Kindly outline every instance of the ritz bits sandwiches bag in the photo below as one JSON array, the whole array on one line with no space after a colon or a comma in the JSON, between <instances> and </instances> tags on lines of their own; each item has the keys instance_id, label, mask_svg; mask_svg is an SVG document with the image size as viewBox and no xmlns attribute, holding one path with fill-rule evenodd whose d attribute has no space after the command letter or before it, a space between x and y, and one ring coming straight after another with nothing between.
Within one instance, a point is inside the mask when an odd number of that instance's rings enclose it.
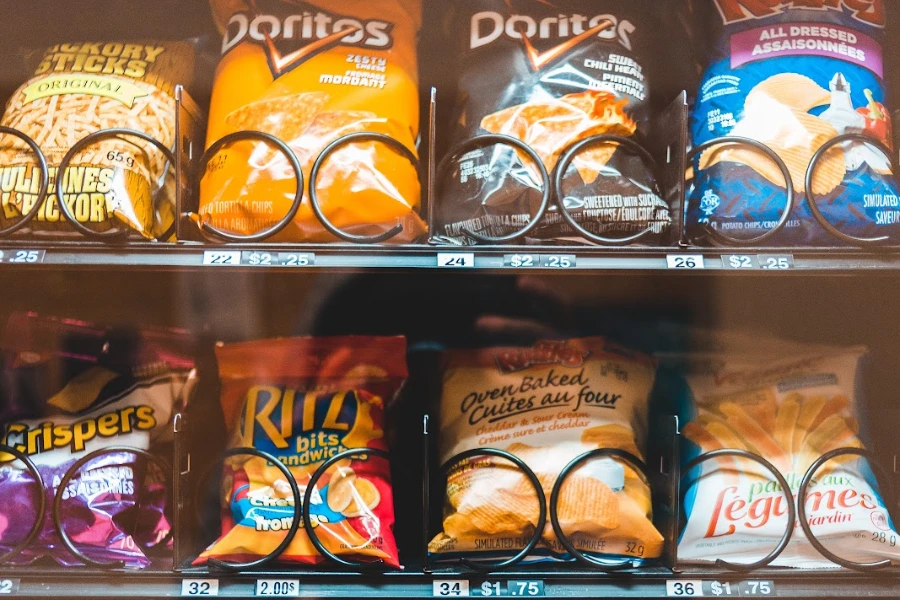
<instances>
[{"instance_id":1,"label":"ritz bits sandwiches bag","mask_svg":"<svg viewBox=\"0 0 900 600\"><path fill-rule=\"evenodd\" d=\"M128 128L148 134L169 148L174 148L176 120L175 85L188 85L194 74L194 45L189 42L136 42L63 43L48 48L41 54L29 55L26 63L34 75L12 95L0 124L19 130L36 141L50 164L51 185L56 179L56 168L71 147L86 136L103 129ZM76 155L64 177L64 201L78 222L100 232L126 227L145 238L155 238L169 228L174 218L174 169L156 147L136 138L125 137L96 142ZM37 201L41 176L34 154L21 140L4 135L0 144L0 226L7 227L29 212ZM60 209L53 184L47 198L29 227L36 232L72 232Z\"/></svg>"},{"instance_id":2,"label":"ritz bits sandwiches bag","mask_svg":"<svg viewBox=\"0 0 900 600\"><path fill-rule=\"evenodd\" d=\"M805 473L819 456L838 448L863 448L866 436L858 420L864 349L821 349L807 347L773 356L722 355L702 356L677 368L670 398L684 424L682 457L685 464L700 454L725 447L750 451L770 461L783 474L795 497ZM744 459L710 460L691 473L684 507L687 523L678 545L678 559L690 562L713 562L719 558L736 563L752 563L767 556L785 533L787 511L783 491L771 473ZM848 560L869 562L875 557L896 559L899 555L896 530L865 458L846 456L825 463L810 483L806 506L809 527L826 548ZM791 542L773 564L801 568L836 567L813 548L797 524Z\"/></svg>"},{"instance_id":3,"label":"ritz bits sandwiches bag","mask_svg":"<svg viewBox=\"0 0 900 600\"><path fill-rule=\"evenodd\" d=\"M220 346L217 350L222 388L222 407L231 435L229 447L252 447L273 455L289 469L303 494L312 475L325 461L348 449L369 448L387 450L384 428L385 405L395 397L407 376L405 339L401 337L340 337L277 339ZM334 554L354 560L381 560L391 567L399 567L399 556L393 534L394 513L389 464L381 457L357 456L340 462L320 479L311 500L311 520L320 541ZM226 459L223 481L222 512L222 536L195 561L202 565L209 557L225 561L251 561L269 554L282 542L294 518L295 508L290 486L279 469L262 458L241 455ZM325 561L302 528L278 560L284 563L317 564Z\"/></svg>"},{"instance_id":4,"label":"ritz bits sandwiches bag","mask_svg":"<svg viewBox=\"0 0 900 600\"><path fill-rule=\"evenodd\" d=\"M289 145L300 161L307 187L313 163L331 142L349 134L363 132L386 133L415 153L419 122L416 38L421 19L419 0L320 0L313 2L294 0L211 0L214 15L223 34L222 58L216 74L210 113L208 145L236 131L255 130L273 135ZM402 223L403 231L393 241L412 241L427 230L418 214L420 187L416 168L401 154L380 142L358 142L340 148L322 166L318 182L318 200L325 216L337 227L354 235L377 235ZM297 185L294 172L284 155L264 142L241 142L226 148L209 164L201 184L200 217L216 227L237 234L252 234L271 227L286 215L294 199ZM335 241L314 216L307 193L296 217L274 241L311 242Z\"/></svg>"},{"instance_id":5,"label":"ritz bits sandwiches bag","mask_svg":"<svg viewBox=\"0 0 900 600\"><path fill-rule=\"evenodd\" d=\"M654 380L655 365L651 359L596 338L544 342L531 347L505 347L447 353L441 401L440 458L441 464L464 451L477 448L499 448L521 458L537 475L548 500L559 473L571 461L589 450L608 448L624 450L642 459L647 429L647 399ZM533 535L539 512L538 498L526 476L507 460L491 457L477 457L460 462L449 472L442 533L431 541L429 552L450 557L465 555L485 558L517 553ZM609 458L593 459L569 475L561 489L558 511L561 527L578 550L602 557L625 556L638 559L658 557L663 549L663 538L653 525L650 490L640 475L625 463ZM535 557L563 557L566 551L555 537L549 519Z\"/></svg>"},{"instance_id":6,"label":"ritz bits sandwiches bag","mask_svg":"<svg viewBox=\"0 0 900 600\"><path fill-rule=\"evenodd\" d=\"M691 123L695 146L725 135L751 138L768 146L786 163L796 194L792 216L783 230L770 240L773 245L833 245L839 242L815 221L805 199L807 170L816 152L827 142L843 134L862 134L892 147L891 121L885 98L883 43L887 4L882 0L809 0L786 2L746 0L693 0L710 33L710 61L696 101ZM772 158L743 144L712 147L695 160L696 177L690 201L689 224L700 236L702 223L736 239L756 237L777 225L787 200L785 177ZM825 218L842 232L859 237L889 236L895 240L900 232L900 202L889 159L865 142L850 141L831 148L818 162L811 189Z\"/></svg>"},{"instance_id":7,"label":"ritz bits sandwiches bag","mask_svg":"<svg viewBox=\"0 0 900 600\"><path fill-rule=\"evenodd\" d=\"M504 134L531 146L551 174L567 148L591 136L609 134L644 141L648 127L650 95L649 66L651 46L658 34L656 2L641 0L468 0L454 3L451 36L462 45L458 117L453 136L456 143L482 134ZM497 237L523 228L537 209L542 181L533 159L510 147L497 145L461 155L447 176L436 212L442 226L438 234L447 242L461 244L473 243L462 229ZM670 227L669 206L659 197L653 175L637 156L612 144L602 144L586 148L575 159L564 175L565 205L579 224L593 234L619 238L651 229L658 235ZM586 241L562 219L554 206L531 236L541 240Z\"/></svg>"},{"instance_id":8,"label":"ritz bits sandwiches bag","mask_svg":"<svg viewBox=\"0 0 900 600\"><path fill-rule=\"evenodd\" d=\"M47 556L66 566L82 564L63 545L53 523L52 506L62 478L75 462L88 454L108 447L125 446L149 451L171 464L173 415L184 409L195 387L192 338L176 331L148 329L125 333L77 321L26 315L14 315L8 322L2 341L4 385L0 392L0 442L27 454L40 473L46 488L39 492L32 474L14 455L0 453L0 552L6 552L21 543L40 516L36 512L38 492L45 494L46 504L43 527L32 542L9 561L23 565ZM168 473L162 473L156 465L126 452L111 452L91 460L71 480L62 495L61 522L77 549L95 561L123 560L128 568L146 567L151 563L144 551L163 540L172 528L165 516Z\"/></svg>"}]
</instances>

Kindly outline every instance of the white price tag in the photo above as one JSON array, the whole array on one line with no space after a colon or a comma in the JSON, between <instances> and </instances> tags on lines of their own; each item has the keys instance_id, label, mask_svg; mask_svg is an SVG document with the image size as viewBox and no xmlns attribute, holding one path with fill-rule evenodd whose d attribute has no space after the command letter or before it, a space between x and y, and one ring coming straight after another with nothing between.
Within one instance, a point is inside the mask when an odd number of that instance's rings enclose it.
<instances>
[{"instance_id":1,"label":"white price tag","mask_svg":"<svg viewBox=\"0 0 900 600\"><path fill-rule=\"evenodd\" d=\"M258 597L299 597L299 580L295 579L286 580L276 579L267 579L263 580L257 580L256 584L255 595Z\"/></svg>"},{"instance_id":2,"label":"white price tag","mask_svg":"<svg viewBox=\"0 0 900 600\"><path fill-rule=\"evenodd\" d=\"M438 597L469 597L469 584L468 580L435 580L433 583L433 596Z\"/></svg>"},{"instance_id":3,"label":"white price tag","mask_svg":"<svg viewBox=\"0 0 900 600\"><path fill-rule=\"evenodd\" d=\"M212 251L204 251L203 258L203 265L226 266L237 266L241 264L241 251L226 251L214 250Z\"/></svg>"},{"instance_id":4,"label":"white price tag","mask_svg":"<svg viewBox=\"0 0 900 600\"><path fill-rule=\"evenodd\" d=\"M666 592L668 597L703 597L703 582L698 580L683 581L679 580L666 580Z\"/></svg>"},{"instance_id":5,"label":"white price tag","mask_svg":"<svg viewBox=\"0 0 900 600\"><path fill-rule=\"evenodd\" d=\"M667 265L669 269L692 270L701 270L705 268L705 264L703 255L685 254L675 254L671 255L667 255Z\"/></svg>"},{"instance_id":6,"label":"white price tag","mask_svg":"<svg viewBox=\"0 0 900 600\"><path fill-rule=\"evenodd\" d=\"M219 581L216 579L187 579L182 580L181 591L181 596L191 596L195 597L202 596L218 596L219 590Z\"/></svg>"},{"instance_id":7,"label":"white price tag","mask_svg":"<svg viewBox=\"0 0 900 600\"><path fill-rule=\"evenodd\" d=\"M5 258L7 263L14 264L37 264L43 262L47 251L41 250L10 250L6 252ZM0 262L3 262L4 254L0 251Z\"/></svg>"},{"instance_id":8,"label":"white price tag","mask_svg":"<svg viewBox=\"0 0 900 600\"><path fill-rule=\"evenodd\" d=\"M475 253L438 253L437 258L438 267L453 268L474 268L475 264Z\"/></svg>"}]
</instances>

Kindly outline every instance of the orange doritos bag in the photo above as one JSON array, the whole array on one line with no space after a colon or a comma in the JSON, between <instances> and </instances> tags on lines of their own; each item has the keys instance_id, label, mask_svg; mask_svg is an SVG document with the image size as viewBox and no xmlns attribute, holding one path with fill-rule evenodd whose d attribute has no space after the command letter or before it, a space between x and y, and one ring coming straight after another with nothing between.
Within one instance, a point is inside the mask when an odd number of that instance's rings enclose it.
<instances>
[{"instance_id":1,"label":"orange doritos bag","mask_svg":"<svg viewBox=\"0 0 900 600\"><path fill-rule=\"evenodd\" d=\"M256 130L276 136L290 146L301 162L306 187L303 203L293 221L271 241L314 242L335 241L315 217L309 201L309 179L314 161L330 143L350 133L373 132L391 136L415 153L419 116L416 39L421 20L419 0L351 0L304 2L297 0L210 0L217 24L223 35L223 57L217 70L210 111L208 147L227 134L243 130ZM321 168L317 184L318 200L325 217L347 233L366 236L384 233L400 223L404 231L393 240L409 242L425 232L426 226L416 212L421 199L417 170L404 155L383 143L366 141L347 145L333 153ZM262 142L242 141L225 148L207 167L200 189L200 218L218 229L239 234L253 234L272 227L289 212L296 190L295 174L289 161L273 147Z\"/></svg>"},{"instance_id":2,"label":"orange doritos bag","mask_svg":"<svg viewBox=\"0 0 900 600\"><path fill-rule=\"evenodd\" d=\"M221 401L226 424L230 432L229 447L251 447L272 455L288 469L303 495L315 471L329 459L349 449L368 448L387 451L384 429L385 406L397 394L407 376L405 339L401 337L339 337L276 339L224 345L216 350L222 384ZM340 460L320 478L310 501L310 517L320 542L335 555L362 562L382 560L388 566L399 567L398 553L393 534L394 512L389 463L384 457L368 454ZM196 564L205 564L209 558L230 562L252 561L269 554L284 540L295 516L294 496L283 469L265 459L250 455L238 455L225 460L222 483L222 536L197 559ZM314 564L325 562L302 527L278 559L281 563Z\"/></svg>"}]
</instances>

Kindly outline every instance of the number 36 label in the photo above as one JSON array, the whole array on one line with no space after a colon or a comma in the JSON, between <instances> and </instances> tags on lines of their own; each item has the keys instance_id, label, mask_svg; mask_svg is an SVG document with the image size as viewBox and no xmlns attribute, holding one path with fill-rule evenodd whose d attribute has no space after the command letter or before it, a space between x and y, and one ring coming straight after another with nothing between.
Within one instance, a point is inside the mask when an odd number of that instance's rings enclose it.
<instances>
[{"instance_id":1,"label":"number 36 label","mask_svg":"<svg viewBox=\"0 0 900 600\"><path fill-rule=\"evenodd\" d=\"M668 597L699 597L703 596L703 582L698 580L696 581L680 581L666 580L666 592Z\"/></svg>"}]
</instances>

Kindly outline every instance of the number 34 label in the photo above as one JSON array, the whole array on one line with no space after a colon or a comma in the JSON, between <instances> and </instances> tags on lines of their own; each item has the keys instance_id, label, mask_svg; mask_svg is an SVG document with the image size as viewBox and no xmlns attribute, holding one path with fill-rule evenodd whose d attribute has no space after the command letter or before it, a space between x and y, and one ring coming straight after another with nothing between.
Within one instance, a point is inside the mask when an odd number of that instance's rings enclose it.
<instances>
[{"instance_id":1,"label":"number 34 label","mask_svg":"<svg viewBox=\"0 0 900 600\"><path fill-rule=\"evenodd\" d=\"M469 582L466 580L435 580L433 583L433 596L438 597L469 597Z\"/></svg>"}]
</instances>

